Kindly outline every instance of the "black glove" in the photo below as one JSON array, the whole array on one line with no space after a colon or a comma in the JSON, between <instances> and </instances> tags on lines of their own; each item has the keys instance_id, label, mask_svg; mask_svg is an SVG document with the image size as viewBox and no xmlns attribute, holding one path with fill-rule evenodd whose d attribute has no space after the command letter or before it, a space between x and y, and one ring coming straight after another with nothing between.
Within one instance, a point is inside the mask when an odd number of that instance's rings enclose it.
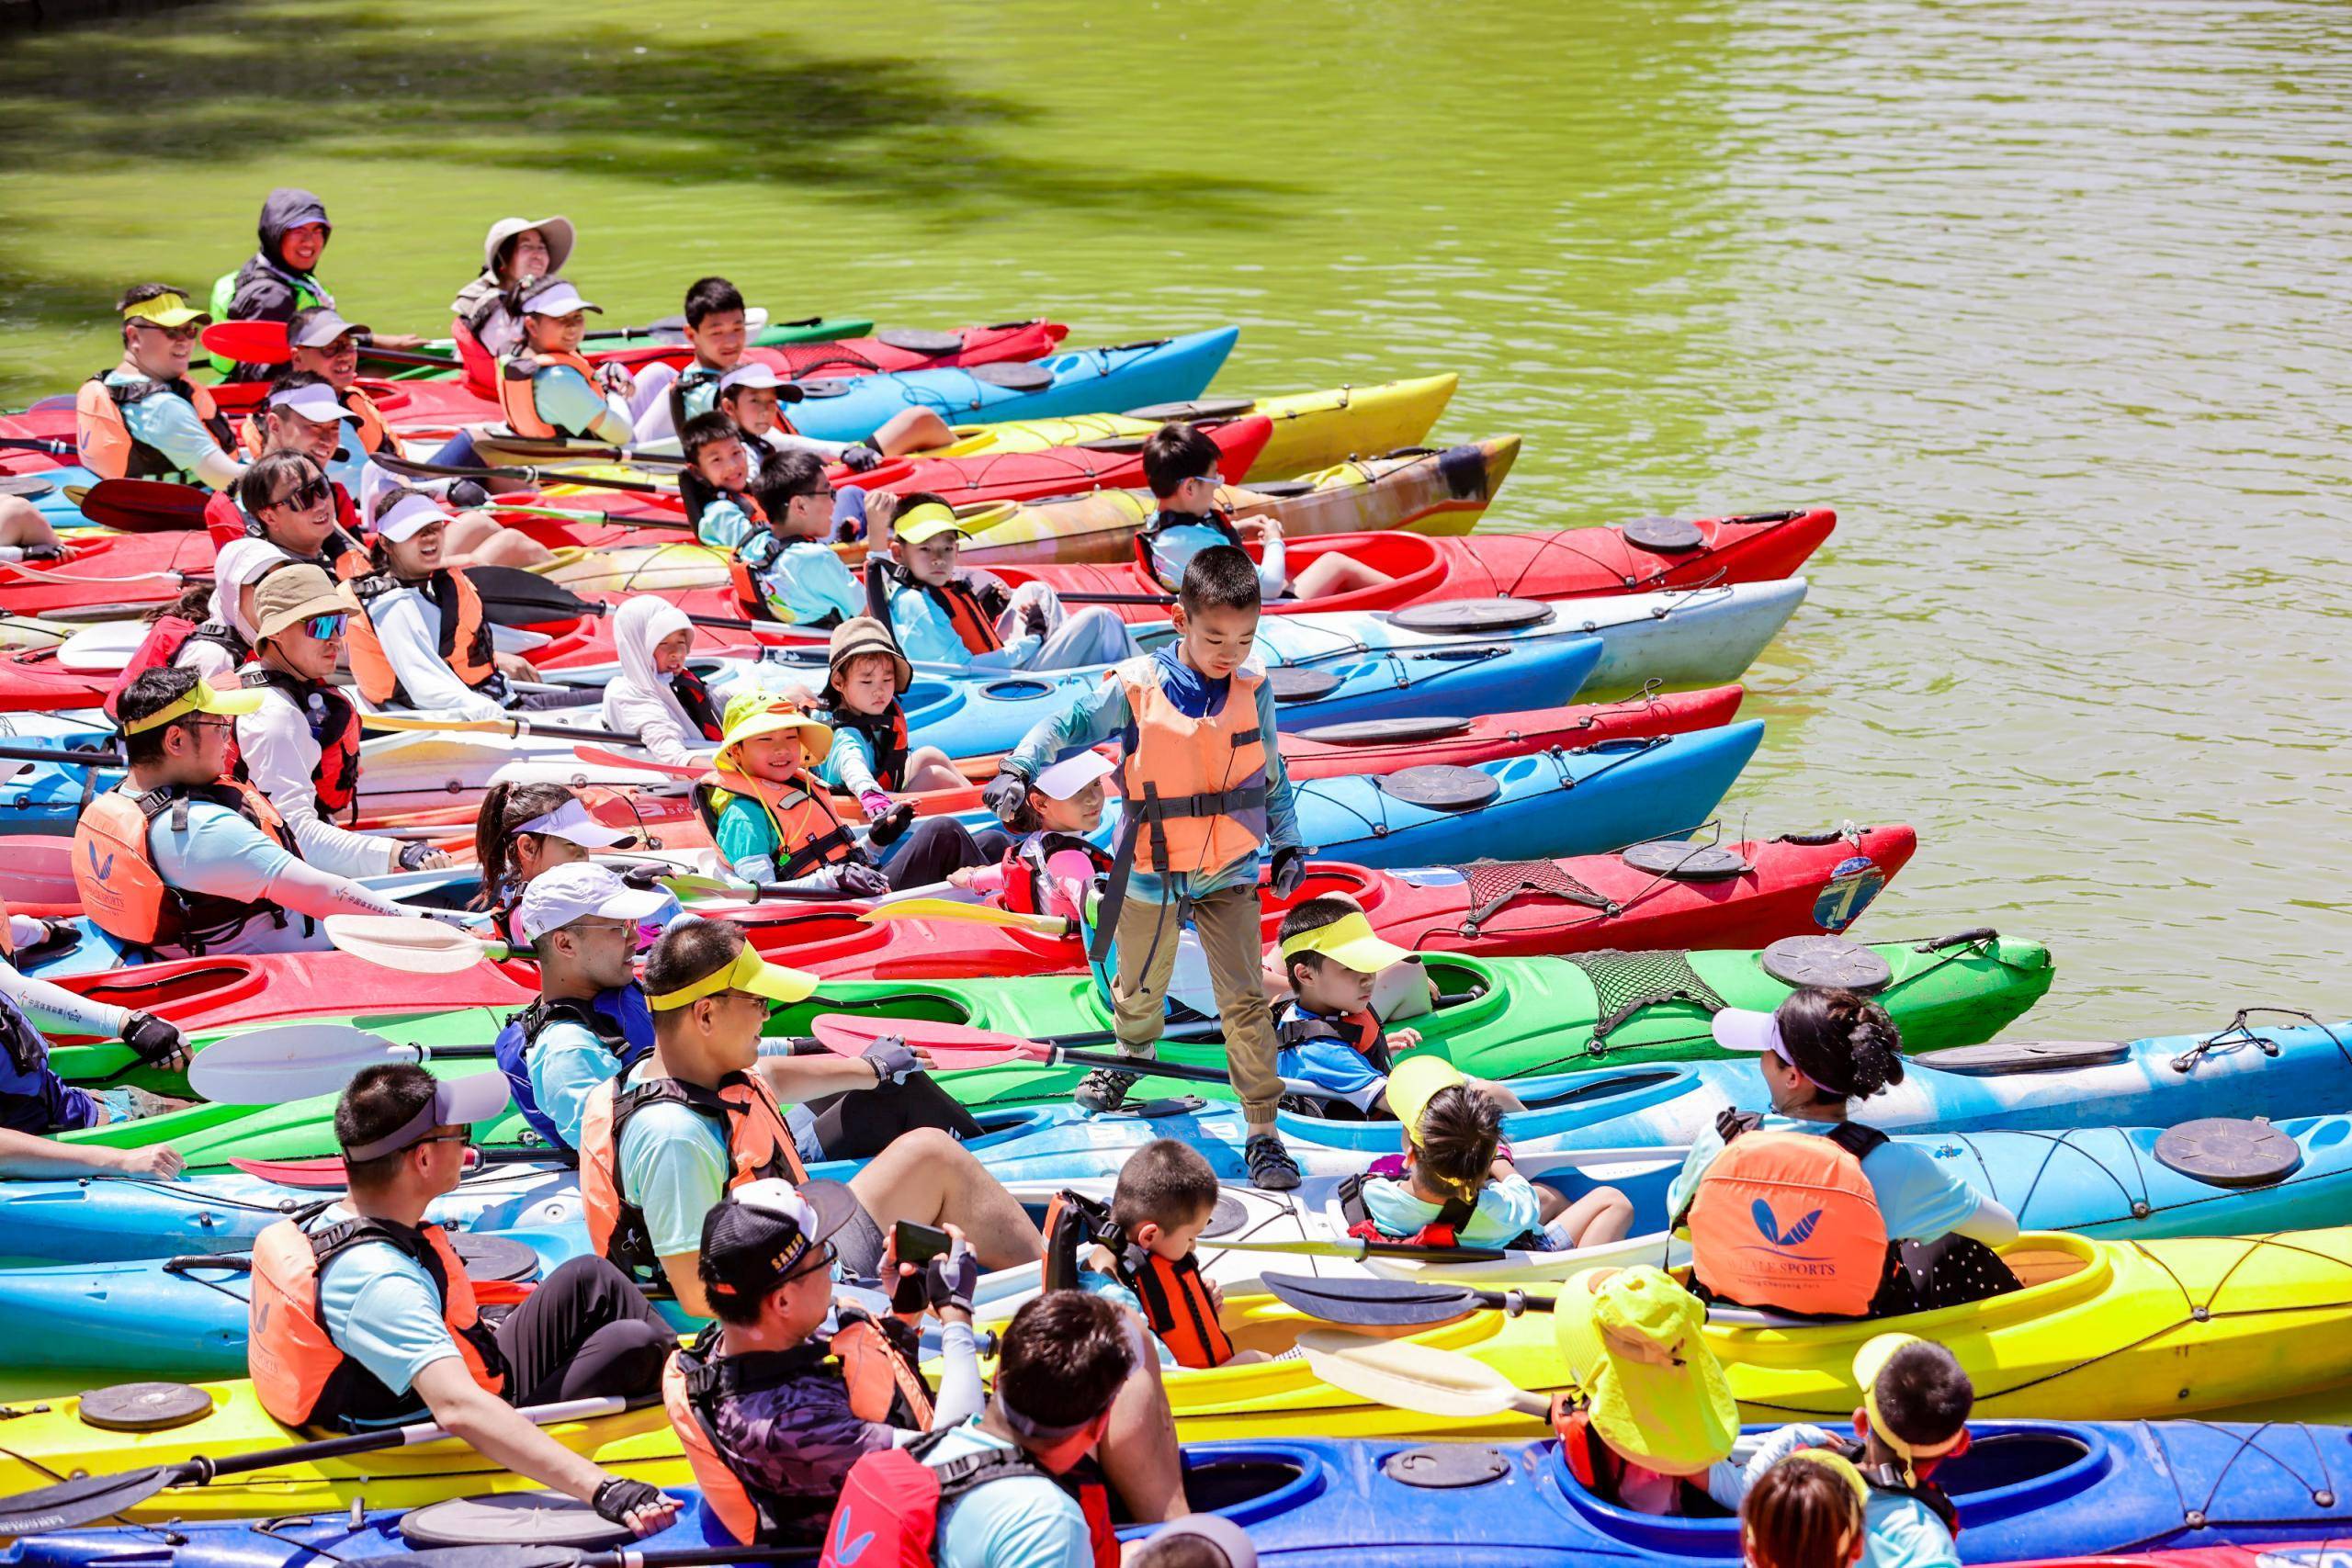
<instances>
[{"instance_id":1,"label":"black glove","mask_svg":"<svg viewBox=\"0 0 2352 1568\"><path fill-rule=\"evenodd\" d=\"M413 871L424 868L425 862L434 852L433 846L424 840L419 840L410 841L402 845L398 855L398 867L403 871Z\"/></svg>"},{"instance_id":2,"label":"black glove","mask_svg":"<svg viewBox=\"0 0 2352 1568\"><path fill-rule=\"evenodd\" d=\"M840 461L853 471L862 473L871 470L883 461L882 455L869 445L858 444L848 447L841 454Z\"/></svg>"},{"instance_id":3,"label":"black glove","mask_svg":"<svg viewBox=\"0 0 2352 1568\"><path fill-rule=\"evenodd\" d=\"M915 814L912 802L901 802L870 825L868 831L869 840L876 845L888 846L904 834L911 824Z\"/></svg>"},{"instance_id":4,"label":"black glove","mask_svg":"<svg viewBox=\"0 0 2352 1568\"><path fill-rule=\"evenodd\" d=\"M186 1039L175 1025L144 1011L134 1011L130 1014L121 1034L122 1042L130 1046L142 1062L153 1064L164 1061L185 1052Z\"/></svg>"},{"instance_id":5,"label":"black glove","mask_svg":"<svg viewBox=\"0 0 2352 1568\"><path fill-rule=\"evenodd\" d=\"M632 866L621 872L621 879L628 887L643 891L650 891L660 886L657 879L662 874L659 867L640 864Z\"/></svg>"},{"instance_id":6,"label":"black glove","mask_svg":"<svg viewBox=\"0 0 2352 1568\"><path fill-rule=\"evenodd\" d=\"M981 791L981 802L1001 822L1011 825L1023 808L1031 781L1016 771L1006 769L998 773Z\"/></svg>"},{"instance_id":7,"label":"black glove","mask_svg":"<svg viewBox=\"0 0 2352 1568\"><path fill-rule=\"evenodd\" d=\"M902 1040L886 1037L876 1042L862 1054L862 1059L875 1071L877 1083L904 1083L908 1077L923 1070L914 1052Z\"/></svg>"},{"instance_id":8,"label":"black glove","mask_svg":"<svg viewBox=\"0 0 2352 1568\"><path fill-rule=\"evenodd\" d=\"M934 1315L950 1307L971 1314L978 1273L977 1258L962 1241L953 1244L948 1253L933 1258L926 1264L923 1279L926 1302Z\"/></svg>"},{"instance_id":9,"label":"black glove","mask_svg":"<svg viewBox=\"0 0 2352 1568\"><path fill-rule=\"evenodd\" d=\"M650 1508L661 1502L663 1495L657 1487L638 1480L612 1477L599 1485L593 1496L592 1507L597 1515L617 1525L627 1526L628 1514Z\"/></svg>"},{"instance_id":10,"label":"black glove","mask_svg":"<svg viewBox=\"0 0 2352 1568\"><path fill-rule=\"evenodd\" d=\"M1277 897L1287 898L1295 893L1303 882L1306 864L1306 852L1303 847L1293 845L1276 849L1272 860L1270 877L1270 889Z\"/></svg>"},{"instance_id":11,"label":"black glove","mask_svg":"<svg viewBox=\"0 0 2352 1568\"><path fill-rule=\"evenodd\" d=\"M876 868L860 863L852 863L842 865L837 874L837 884L841 890L854 897L875 897L891 891L888 879Z\"/></svg>"},{"instance_id":12,"label":"black glove","mask_svg":"<svg viewBox=\"0 0 2352 1568\"><path fill-rule=\"evenodd\" d=\"M490 493L482 483L475 479L467 479L452 482L447 493L447 498L452 506L461 511L475 510L486 506L490 500Z\"/></svg>"}]
</instances>

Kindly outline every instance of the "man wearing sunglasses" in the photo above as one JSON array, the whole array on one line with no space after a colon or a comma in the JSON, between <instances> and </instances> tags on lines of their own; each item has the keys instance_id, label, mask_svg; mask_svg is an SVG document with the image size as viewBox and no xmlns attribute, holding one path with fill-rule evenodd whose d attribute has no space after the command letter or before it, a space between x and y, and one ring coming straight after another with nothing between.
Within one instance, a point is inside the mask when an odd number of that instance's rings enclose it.
<instances>
[{"instance_id":1,"label":"man wearing sunglasses","mask_svg":"<svg viewBox=\"0 0 2352 1568\"><path fill-rule=\"evenodd\" d=\"M223 491L240 476L244 466L230 454L231 430L208 392L187 380L189 362L209 314L190 307L182 292L161 283L143 283L128 289L119 302L124 353L116 367L85 383L76 397L76 438L81 461L102 478L137 478L200 484Z\"/></svg>"},{"instance_id":2,"label":"man wearing sunglasses","mask_svg":"<svg viewBox=\"0 0 2352 1568\"><path fill-rule=\"evenodd\" d=\"M508 1103L503 1077L494 1071L442 1079L407 1063L363 1068L340 1095L334 1122L348 1179L348 1198L316 1217L278 1221L255 1241L247 1353L257 1398L286 1424L363 1429L430 1417L490 1461L589 1504L602 1516L643 1535L664 1527L680 1506L650 1483L612 1474L530 1424L515 1407L601 1397L636 1397L654 1389L675 1334L615 1268L598 1258L574 1258L554 1269L493 1326L456 1245L427 1215L432 1201L455 1190L468 1167L472 1125L500 1114Z\"/></svg>"},{"instance_id":3,"label":"man wearing sunglasses","mask_svg":"<svg viewBox=\"0 0 2352 1568\"><path fill-rule=\"evenodd\" d=\"M342 653L348 607L323 570L306 563L285 567L264 579L254 594L258 637L255 660L243 672L241 684L262 699L256 710L238 717L232 774L259 789L277 810L308 863L346 877L447 865L449 857L421 840L403 841L339 827L333 818L356 819L360 757L358 716L352 702L331 683Z\"/></svg>"},{"instance_id":4,"label":"man wearing sunglasses","mask_svg":"<svg viewBox=\"0 0 2352 1568\"><path fill-rule=\"evenodd\" d=\"M92 920L130 949L155 960L212 953L320 950L331 945L321 922L334 913L420 918L419 913L352 879L307 863L272 802L251 785L226 776L236 720L260 707L261 693L212 687L183 667L146 670L123 691L117 704L128 765L125 782L85 806L76 829L73 854L76 888Z\"/></svg>"}]
</instances>

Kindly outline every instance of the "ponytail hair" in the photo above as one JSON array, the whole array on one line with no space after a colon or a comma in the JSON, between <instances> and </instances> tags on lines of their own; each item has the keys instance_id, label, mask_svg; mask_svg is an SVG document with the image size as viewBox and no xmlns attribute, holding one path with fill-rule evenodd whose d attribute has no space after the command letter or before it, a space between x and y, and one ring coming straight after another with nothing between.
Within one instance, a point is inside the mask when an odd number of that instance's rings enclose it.
<instances>
[{"instance_id":1,"label":"ponytail hair","mask_svg":"<svg viewBox=\"0 0 2352 1568\"><path fill-rule=\"evenodd\" d=\"M1491 1098L1466 1084L1451 1084L1430 1096L1411 1135L1417 1156L1416 1171L1433 1183L1456 1193L1464 1201L1475 1201L1488 1179L1501 1145L1502 1121L1500 1109Z\"/></svg>"},{"instance_id":2,"label":"ponytail hair","mask_svg":"<svg viewBox=\"0 0 2352 1568\"><path fill-rule=\"evenodd\" d=\"M1795 1066L1815 1084L1818 1103L1835 1104L1876 1094L1905 1080L1899 1030L1883 1006L1847 988L1806 987L1793 991L1779 1007L1775 1015L1783 1044Z\"/></svg>"},{"instance_id":3,"label":"ponytail hair","mask_svg":"<svg viewBox=\"0 0 2352 1568\"><path fill-rule=\"evenodd\" d=\"M496 908L505 896L513 864L512 847L518 827L560 807L575 797L571 787L559 784L499 782L487 790L479 812L474 843L480 875L481 897L486 907Z\"/></svg>"}]
</instances>

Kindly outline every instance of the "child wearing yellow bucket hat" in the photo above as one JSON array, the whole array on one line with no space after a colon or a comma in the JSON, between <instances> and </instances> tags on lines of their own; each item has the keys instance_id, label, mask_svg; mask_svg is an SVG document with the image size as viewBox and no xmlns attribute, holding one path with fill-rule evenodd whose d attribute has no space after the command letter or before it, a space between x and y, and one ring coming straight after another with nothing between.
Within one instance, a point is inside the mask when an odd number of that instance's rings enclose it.
<instances>
[{"instance_id":1,"label":"child wearing yellow bucket hat","mask_svg":"<svg viewBox=\"0 0 2352 1568\"><path fill-rule=\"evenodd\" d=\"M1721 1366L1703 1338L1704 1306L1663 1270L1646 1266L1584 1270L1565 1282L1554 1307L1555 1342L1574 1392L1556 1397L1552 1416L1565 1461L1575 1479L1601 1501L1634 1511L1659 1516L1707 1511L1720 1487L1736 1501L1743 1484L1739 1470L1727 1462L1740 1433L1738 1411Z\"/></svg>"},{"instance_id":2,"label":"child wearing yellow bucket hat","mask_svg":"<svg viewBox=\"0 0 2352 1568\"><path fill-rule=\"evenodd\" d=\"M721 857L737 875L756 882L862 897L942 881L954 870L988 863L989 858L953 818L933 818L907 833L911 808L904 808L863 829L844 822L808 761L829 754L834 732L790 700L749 689L730 697L722 718L722 737L713 762L721 783L697 788L697 806ZM885 869L882 852L896 844Z\"/></svg>"},{"instance_id":3,"label":"child wearing yellow bucket hat","mask_svg":"<svg viewBox=\"0 0 2352 1568\"><path fill-rule=\"evenodd\" d=\"M1853 1412L1851 1439L1810 1424L1794 1424L1763 1437L1730 1490L1711 1481L1711 1490L1724 1506L1736 1506L1776 1465L1792 1458L1843 1460L1865 1489L1863 1561L1868 1568L1957 1568L1958 1512L1933 1475L1939 1465L1966 1452L1971 1443L1966 1422L1973 1408L1973 1383L1950 1349L1909 1335L1893 1333L1872 1337L1856 1355L1852 1373L1863 1403Z\"/></svg>"},{"instance_id":4,"label":"child wearing yellow bucket hat","mask_svg":"<svg viewBox=\"0 0 2352 1568\"><path fill-rule=\"evenodd\" d=\"M1516 1171L1501 1141L1502 1110L1489 1093L1441 1055L1426 1051L1408 1057L1387 1077L1386 1100L1403 1127L1403 1151L1341 1184L1338 1198L1353 1236L1425 1246L1508 1246L1548 1250L1596 1245L1622 1238L1630 1228L1634 1208L1616 1189L1597 1186L1572 1201L1550 1187L1539 1187Z\"/></svg>"}]
</instances>

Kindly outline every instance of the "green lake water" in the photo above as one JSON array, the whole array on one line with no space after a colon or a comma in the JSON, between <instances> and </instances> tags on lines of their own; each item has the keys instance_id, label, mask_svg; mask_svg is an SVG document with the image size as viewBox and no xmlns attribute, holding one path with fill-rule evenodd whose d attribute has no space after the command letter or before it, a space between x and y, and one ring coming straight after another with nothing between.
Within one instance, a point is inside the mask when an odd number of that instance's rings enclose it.
<instances>
[{"instance_id":1,"label":"green lake water","mask_svg":"<svg viewBox=\"0 0 2352 1568\"><path fill-rule=\"evenodd\" d=\"M111 362L107 303L123 282L155 276L200 288L252 250L251 215L273 183L316 188L338 226L323 271L349 316L389 329L439 332L492 218L564 212L582 227L571 276L618 321L668 314L692 276L722 270L780 316L828 311L931 326L1051 313L1085 343L1234 321L1245 332L1221 388L1270 392L1453 368L1464 384L1439 434L1528 438L1492 525L1548 526L1820 501L1841 514L1808 604L1749 682L1771 738L1725 810L1734 833L1907 818L1921 853L1859 930L1883 939L1989 924L2051 942L2062 977L2031 1028L2064 1034L2192 1031L2256 1002L2352 1013L2345 963L2348 810L2341 642L2347 626L2347 258L2352 258L2352 6L2090 0L1363 0L1225 7L1038 0L808 8L328 0L317 5L203 4L0 39L0 395L17 406Z\"/></svg>"}]
</instances>

